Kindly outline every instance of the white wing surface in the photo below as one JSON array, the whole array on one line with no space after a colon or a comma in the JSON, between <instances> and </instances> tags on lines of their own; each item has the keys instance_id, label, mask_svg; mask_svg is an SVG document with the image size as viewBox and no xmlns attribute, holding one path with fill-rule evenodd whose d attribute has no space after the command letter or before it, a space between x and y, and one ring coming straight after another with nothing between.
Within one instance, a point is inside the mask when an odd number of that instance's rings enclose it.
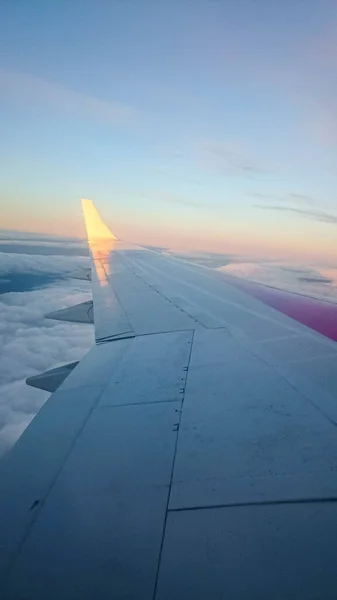
<instances>
[{"instance_id":1,"label":"white wing surface","mask_svg":"<svg viewBox=\"0 0 337 600\"><path fill-rule=\"evenodd\" d=\"M102 221L90 200L82 201L91 255L91 273L96 344L79 364L45 376L50 381L63 381L3 461L0 472L0 537L1 597L7 599L126 599L135 600L274 599L336 600L337 594L336 556L337 552L337 344L231 286L222 274L118 241Z\"/></svg>"}]
</instances>

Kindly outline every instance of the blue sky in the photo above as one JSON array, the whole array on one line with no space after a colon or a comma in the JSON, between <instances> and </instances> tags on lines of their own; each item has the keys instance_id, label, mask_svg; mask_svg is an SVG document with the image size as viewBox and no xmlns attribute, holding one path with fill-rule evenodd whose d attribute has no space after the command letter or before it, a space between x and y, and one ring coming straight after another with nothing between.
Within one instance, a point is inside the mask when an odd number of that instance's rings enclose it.
<instances>
[{"instance_id":1,"label":"blue sky","mask_svg":"<svg viewBox=\"0 0 337 600\"><path fill-rule=\"evenodd\" d=\"M72 235L83 234L78 200L81 196L92 197L117 234L138 241L191 248L324 260L335 260L337 223L336 162L337 124L337 72L336 55L337 5L331 0L286 0L282 2L243 0L228 2L217 0L112 0L0 1L0 42L1 178L0 197L4 208L3 227Z\"/></svg>"}]
</instances>

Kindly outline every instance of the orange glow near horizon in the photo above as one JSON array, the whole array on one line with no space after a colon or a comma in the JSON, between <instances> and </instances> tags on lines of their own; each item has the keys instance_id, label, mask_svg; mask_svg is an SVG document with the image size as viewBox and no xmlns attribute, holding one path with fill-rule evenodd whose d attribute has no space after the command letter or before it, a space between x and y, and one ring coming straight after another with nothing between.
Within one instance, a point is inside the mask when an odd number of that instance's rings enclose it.
<instances>
[{"instance_id":1,"label":"orange glow near horizon","mask_svg":"<svg viewBox=\"0 0 337 600\"><path fill-rule=\"evenodd\" d=\"M296 230L287 229L287 236L283 235L282 230L274 225L269 227L244 223L237 221L226 221L210 219L204 227L197 228L197 222L192 226L189 221L172 223L161 220L160 216L152 223L135 215L119 213L115 225L121 239L143 245L162 246L172 251L183 252L204 252L229 254L259 259L264 258L275 260L295 261L308 263L319 262L333 266L337 263L335 235L331 225L323 224L305 224ZM68 214L32 211L32 207L18 211L15 205L4 207L0 225L3 229L84 239L84 228L80 213L75 204L69 208ZM82 205L86 216L88 236L93 245L94 240L106 240L105 254L108 250L107 244L117 239L100 218L92 202L84 199Z\"/></svg>"}]
</instances>

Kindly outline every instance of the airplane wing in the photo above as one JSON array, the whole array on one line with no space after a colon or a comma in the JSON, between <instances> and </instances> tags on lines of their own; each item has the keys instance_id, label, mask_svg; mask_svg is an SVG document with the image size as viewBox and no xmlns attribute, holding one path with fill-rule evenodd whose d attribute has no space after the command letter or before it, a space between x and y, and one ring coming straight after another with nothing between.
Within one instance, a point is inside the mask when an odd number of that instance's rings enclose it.
<instances>
[{"instance_id":1,"label":"airplane wing","mask_svg":"<svg viewBox=\"0 0 337 600\"><path fill-rule=\"evenodd\" d=\"M337 344L231 285L223 274L119 241L103 223L91 201L83 201L91 258L91 273L96 344L81 361L47 373L45 385L56 390L9 453L3 458L0 471L0 540L1 598L14 600L127 599L132 600L279 599L324 600L337 598Z\"/></svg>"}]
</instances>

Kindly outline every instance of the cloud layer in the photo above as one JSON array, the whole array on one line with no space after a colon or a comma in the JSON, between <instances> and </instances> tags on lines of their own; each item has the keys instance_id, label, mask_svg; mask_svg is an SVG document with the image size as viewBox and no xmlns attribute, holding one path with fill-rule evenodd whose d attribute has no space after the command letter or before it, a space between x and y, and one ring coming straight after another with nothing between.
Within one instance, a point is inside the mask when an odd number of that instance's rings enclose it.
<instances>
[{"instance_id":1,"label":"cloud layer","mask_svg":"<svg viewBox=\"0 0 337 600\"><path fill-rule=\"evenodd\" d=\"M284 206L276 206L256 205L256 209L257 208L270 211L283 212L287 213L288 212L293 213L306 218L319 222L327 223L337 225L337 215L317 210L307 210Z\"/></svg>"},{"instance_id":2,"label":"cloud layer","mask_svg":"<svg viewBox=\"0 0 337 600\"><path fill-rule=\"evenodd\" d=\"M239 263L234 263L220 267L220 271L240 278L249 280L257 283L311 297L337 303L337 269L329 268L323 268L285 263L265 262L244 262Z\"/></svg>"},{"instance_id":3,"label":"cloud layer","mask_svg":"<svg viewBox=\"0 0 337 600\"><path fill-rule=\"evenodd\" d=\"M230 143L226 144L213 141L205 141L201 144L200 155L200 161L203 166L216 172L221 175L227 176L229 175L249 178L266 173L266 169L263 168L254 161L249 158L244 150L237 144Z\"/></svg>"},{"instance_id":4,"label":"cloud layer","mask_svg":"<svg viewBox=\"0 0 337 600\"><path fill-rule=\"evenodd\" d=\"M68 279L57 281L42 289L25 292L3 294L0 298L0 399L0 455L9 449L45 402L50 395L46 392L29 387L24 383L27 377L57 366L80 359L92 346L94 339L93 327L89 325L80 325L64 323L45 319L44 315L48 312L87 300L91 298L90 283ZM66 278L80 264L87 265L88 260L81 257L52 257L0 254L0 273L57 273Z\"/></svg>"},{"instance_id":5,"label":"cloud layer","mask_svg":"<svg viewBox=\"0 0 337 600\"><path fill-rule=\"evenodd\" d=\"M312 197L305 194L300 193L290 192L284 195L274 194L269 194L257 192L252 192L246 195L254 198L265 201L291 202L300 205L312 205L316 202Z\"/></svg>"}]
</instances>

